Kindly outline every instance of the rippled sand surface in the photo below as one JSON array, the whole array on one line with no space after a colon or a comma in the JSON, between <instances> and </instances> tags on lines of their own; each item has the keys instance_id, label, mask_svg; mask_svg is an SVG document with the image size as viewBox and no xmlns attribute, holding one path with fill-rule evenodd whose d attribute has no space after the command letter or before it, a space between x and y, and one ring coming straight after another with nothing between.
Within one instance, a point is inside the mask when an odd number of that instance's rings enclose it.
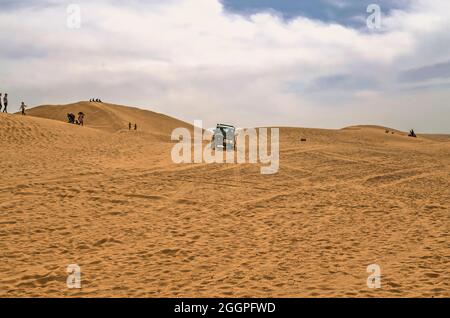
<instances>
[{"instance_id":1,"label":"rippled sand surface","mask_svg":"<svg viewBox=\"0 0 450 318\"><path fill-rule=\"evenodd\" d=\"M170 133L175 128L189 125L160 114L107 104L79 103L60 107L48 106L32 109L29 114L36 116L0 115L0 291L1 297L296 297L450 297L450 138L446 136L421 136L415 140L398 131L386 133L382 127L361 126L338 130L284 128L280 130L280 169L278 174L261 176L259 164L192 164L180 165L172 163ZM81 266L82 289L68 289L66 268L70 263ZM381 269L381 289L367 288L367 267L377 263ZM66 112L86 112L86 128L64 123ZM128 131L129 121L139 124L139 131Z\"/></svg>"}]
</instances>

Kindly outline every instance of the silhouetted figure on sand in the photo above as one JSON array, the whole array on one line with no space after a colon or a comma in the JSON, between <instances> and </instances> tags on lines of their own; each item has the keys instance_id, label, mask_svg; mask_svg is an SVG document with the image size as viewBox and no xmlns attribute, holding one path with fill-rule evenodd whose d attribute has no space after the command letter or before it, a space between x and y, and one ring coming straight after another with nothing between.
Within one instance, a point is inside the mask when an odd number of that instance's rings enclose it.
<instances>
[{"instance_id":1,"label":"silhouetted figure on sand","mask_svg":"<svg viewBox=\"0 0 450 318\"><path fill-rule=\"evenodd\" d=\"M27 107L24 102L22 102L20 107L21 113L22 115L26 115L25 112L26 107Z\"/></svg>"},{"instance_id":2,"label":"silhouetted figure on sand","mask_svg":"<svg viewBox=\"0 0 450 318\"><path fill-rule=\"evenodd\" d=\"M410 131L410 132L408 136L410 137L417 138L417 137L413 129L411 130Z\"/></svg>"},{"instance_id":3,"label":"silhouetted figure on sand","mask_svg":"<svg viewBox=\"0 0 450 318\"><path fill-rule=\"evenodd\" d=\"M7 96L9 95L5 93L5 96L3 98L3 104L4 110L3 108L3 113L7 113L8 100Z\"/></svg>"},{"instance_id":4,"label":"silhouetted figure on sand","mask_svg":"<svg viewBox=\"0 0 450 318\"><path fill-rule=\"evenodd\" d=\"M137 124L134 125L134 129L136 132L137 128Z\"/></svg>"},{"instance_id":5,"label":"silhouetted figure on sand","mask_svg":"<svg viewBox=\"0 0 450 318\"><path fill-rule=\"evenodd\" d=\"M84 126L84 118L85 116L83 112L79 112L78 115L78 125Z\"/></svg>"},{"instance_id":6,"label":"silhouetted figure on sand","mask_svg":"<svg viewBox=\"0 0 450 318\"><path fill-rule=\"evenodd\" d=\"M132 126L131 122L129 122L129 126L128 124L129 128L129 130L131 130Z\"/></svg>"},{"instance_id":7,"label":"silhouetted figure on sand","mask_svg":"<svg viewBox=\"0 0 450 318\"><path fill-rule=\"evenodd\" d=\"M75 124L75 115L73 113L69 113L67 114L68 122L68 123L73 124Z\"/></svg>"}]
</instances>

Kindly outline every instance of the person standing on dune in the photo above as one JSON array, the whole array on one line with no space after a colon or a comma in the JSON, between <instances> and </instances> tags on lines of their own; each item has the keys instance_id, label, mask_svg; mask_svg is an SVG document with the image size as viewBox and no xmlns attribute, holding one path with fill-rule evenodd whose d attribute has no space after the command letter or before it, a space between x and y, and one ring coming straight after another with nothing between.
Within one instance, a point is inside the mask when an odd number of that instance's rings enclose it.
<instances>
[{"instance_id":1,"label":"person standing on dune","mask_svg":"<svg viewBox=\"0 0 450 318\"><path fill-rule=\"evenodd\" d=\"M22 102L20 107L21 113L22 115L26 115L25 112L25 108L27 107L24 102Z\"/></svg>"},{"instance_id":2,"label":"person standing on dune","mask_svg":"<svg viewBox=\"0 0 450 318\"><path fill-rule=\"evenodd\" d=\"M131 130L132 126L131 122L129 122L129 130Z\"/></svg>"},{"instance_id":3,"label":"person standing on dune","mask_svg":"<svg viewBox=\"0 0 450 318\"><path fill-rule=\"evenodd\" d=\"M83 112L79 112L78 115L78 124L82 126L84 126L84 118L85 116Z\"/></svg>"},{"instance_id":4,"label":"person standing on dune","mask_svg":"<svg viewBox=\"0 0 450 318\"><path fill-rule=\"evenodd\" d=\"M5 95L3 99L3 105L4 107L3 112L6 113L7 113L8 99L7 97L8 95L6 92Z\"/></svg>"},{"instance_id":5,"label":"person standing on dune","mask_svg":"<svg viewBox=\"0 0 450 318\"><path fill-rule=\"evenodd\" d=\"M137 131L137 124L134 125L134 130Z\"/></svg>"}]
</instances>

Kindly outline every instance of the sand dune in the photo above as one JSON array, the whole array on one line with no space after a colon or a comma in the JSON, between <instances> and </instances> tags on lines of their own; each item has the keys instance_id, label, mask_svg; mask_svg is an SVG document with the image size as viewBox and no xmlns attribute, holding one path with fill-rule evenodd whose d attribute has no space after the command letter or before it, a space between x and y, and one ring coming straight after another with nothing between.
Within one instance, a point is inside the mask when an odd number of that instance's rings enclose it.
<instances>
[{"instance_id":1,"label":"sand dune","mask_svg":"<svg viewBox=\"0 0 450 318\"><path fill-rule=\"evenodd\" d=\"M280 169L276 175L261 175L258 165L244 164L173 164L170 157L172 129L191 125L163 115L122 106L91 103L31 108L27 117L0 114L0 148L2 153L0 198L0 296L76 297L81 296L104 297L138 296L145 297L347 297L351 296L404 297L408 296L449 297L450 161L450 139L445 136L423 136L413 139L400 132L386 134L384 127L360 126L337 130L281 128ZM82 268L82 290L71 290L66 287L66 266L75 263ZM366 266L379 263L382 271L382 289L368 289ZM67 112L86 112L86 128L64 123ZM129 121L139 123L139 132L127 131Z\"/></svg>"},{"instance_id":2,"label":"sand dune","mask_svg":"<svg viewBox=\"0 0 450 318\"><path fill-rule=\"evenodd\" d=\"M81 111L86 114L85 124L89 127L111 132L115 132L127 130L130 122L134 125L137 122L139 130L149 133L164 135L170 135L173 129L179 127L192 128L189 124L165 115L136 108L104 103L99 103L79 102L67 105L45 105L33 108L28 111L28 115L66 122L68 113L72 113L76 114Z\"/></svg>"}]
</instances>

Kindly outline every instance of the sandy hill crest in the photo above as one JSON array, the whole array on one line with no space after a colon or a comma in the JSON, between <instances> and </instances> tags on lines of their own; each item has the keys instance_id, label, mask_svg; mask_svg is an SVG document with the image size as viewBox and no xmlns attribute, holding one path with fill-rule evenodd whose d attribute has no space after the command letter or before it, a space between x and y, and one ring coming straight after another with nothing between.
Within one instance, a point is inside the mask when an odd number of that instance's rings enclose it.
<instances>
[{"instance_id":1,"label":"sandy hill crest","mask_svg":"<svg viewBox=\"0 0 450 318\"><path fill-rule=\"evenodd\" d=\"M170 141L170 136L173 130L180 127L188 128L192 132L193 128L191 124L166 115L147 110L132 107L106 103L84 102L78 102L65 105L44 105L27 109L27 117L14 119L8 116L9 120L1 125L10 125L10 130L15 125L17 129L22 128L38 127L42 130L51 130L57 127L70 134L80 134L80 129L74 129L73 125L67 125L67 114L82 112L86 114L85 121L85 128L93 129L107 133L119 133L128 131L128 124L132 122L133 130L135 122L138 126L137 135L152 136L162 141ZM324 129L289 127L280 127L281 142L297 143L300 138L306 138L308 143L313 142L332 144L341 140L352 143L361 141L361 137L370 143L401 142L407 141L408 144L418 142L450 142L450 135L419 134L419 138L415 141L407 137L407 133L392 128L372 125L359 125L346 127L342 129ZM36 121L36 119L45 119L48 121ZM351 135L354 138L348 139Z\"/></svg>"},{"instance_id":2,"label":"sandy hill crest","mask_svg":"<svg viewBox=\"0 0 450 318\"><path fill-rule=\"evenodd\" d=\"M128 125L131 121L133 127L136 122L139 131L153 134L169 136L174 129L180 127L185 127L191 129L191 125L183 121L158 113L141 109L113 104L103 103L77 102L72 104L64 105L44 105L32 108L27 111L27 115L67 122L67 114L82 112L86 115L84 124L88 127L102 130L110 132L116 132L128 130Z\"/></svg>"}]
</instances>

